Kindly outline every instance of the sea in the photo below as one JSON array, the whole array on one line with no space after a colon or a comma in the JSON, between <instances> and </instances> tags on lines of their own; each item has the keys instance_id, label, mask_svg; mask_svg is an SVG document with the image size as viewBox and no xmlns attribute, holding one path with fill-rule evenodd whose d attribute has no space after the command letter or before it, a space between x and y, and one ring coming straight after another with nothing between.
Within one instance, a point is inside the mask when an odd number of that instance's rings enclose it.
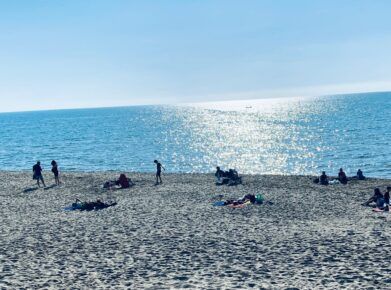
<instances>
[{"instance_id":1,"label":"sea","mask_svg":"<svg viewBox=\"0 0 391 290\"><path fill-rule=\"evenodd\" d=\"M216 165L226 170L233 168L244 174L274 174L317 175L324 170L329 175L336 175L340 167L349 175L354 175L359 168L369 177L391 178L391 92L316 97L277 98L253 100L173 105L138 106L109 108L60 110L5 113L0 113L0 170L30 170L36 161L40 160L44 170L50 170L50 160L56 160L61 171L99 171L152 172L156 169L153 160L158 159L169 173L199 173L214 172Z\"/></svg>"}]
</instances>

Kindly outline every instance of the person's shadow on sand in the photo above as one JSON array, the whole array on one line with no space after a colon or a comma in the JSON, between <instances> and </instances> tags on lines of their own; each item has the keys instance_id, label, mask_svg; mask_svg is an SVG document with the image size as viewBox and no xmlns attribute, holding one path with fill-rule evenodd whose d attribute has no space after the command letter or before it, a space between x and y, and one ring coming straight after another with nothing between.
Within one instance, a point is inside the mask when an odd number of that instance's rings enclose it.
<instances>
[{"instance_id":1,"label":"person's shadow on sand","mask_svg":"<svg viewBox=\"0 0 391 290\"><path fill-rule=\"evenodd\" d=\"M44 187L44 190L48 190L53 188L57 186L58 185L54 184L46 187Z\"/></svg>"},{"instance_id":2,"label":"person's shadow on sand","mask_svg":"<svg viewBox=\"0 0 391 290\"><path fill-rule=\"evenodd\" d=\"M23 193L33 192L34 191L40 188L38 187L29 187L31 188L27 188L23 190Z\"/></svg>"}]
</instances>

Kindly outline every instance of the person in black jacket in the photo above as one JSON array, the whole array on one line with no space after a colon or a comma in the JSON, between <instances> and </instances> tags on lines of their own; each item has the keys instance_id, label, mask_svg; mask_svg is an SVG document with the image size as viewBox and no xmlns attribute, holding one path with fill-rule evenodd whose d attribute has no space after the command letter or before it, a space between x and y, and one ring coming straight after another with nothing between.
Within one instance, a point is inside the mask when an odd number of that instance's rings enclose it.
<instances>
[{"instance_id":1,"label":"person in black jacket","mask_svg":"<svg viewBox=\"0 0 391 290\"><path fill-rule=\"evenodd\" d=\"M38 162L33 166L33 179L38 181L37 182L38 187L40 187L40 180L45 188L46 187L42 174L42 169L40 165L40 161L36 161Z\"/></svg>"}]
</instances>

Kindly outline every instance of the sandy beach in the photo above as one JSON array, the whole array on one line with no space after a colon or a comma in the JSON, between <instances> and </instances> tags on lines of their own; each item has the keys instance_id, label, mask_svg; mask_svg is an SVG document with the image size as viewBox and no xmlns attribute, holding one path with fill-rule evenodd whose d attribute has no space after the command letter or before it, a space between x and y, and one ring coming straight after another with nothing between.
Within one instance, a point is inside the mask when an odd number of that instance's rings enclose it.
<instances>
[{"instance_id":1,"label":"sandy beach","mask_svg":"<svg viewBox=\"0 0 391 290\"><path fill-rule=\"evenodd\" d=\"M154 174L126 173L137 184L129 189L109 191L100 187L104 182L118 177L118 172L90 173L65 173L61 176L63 183L60 187L50 186L54 183L51 173L43 172L48 189L36 188L31 172L0 172L1 219L0 236L0 289L7 289L274 289L391 289L391 230L391 219L389 213L374 213L370 208L359 205L369 198L376 186L382 190L391 185L391 180L370 179L352 182L347 185L320 186L313 183L311 176L268 176L264 175L244 176L242 186L215 186L213 174L164 174L162 185L154 186ZM219 199L218 195L228 198L238 198L248 193L261 193L274 204L252 205L242 209L212 206L212 202ZM73 203L76 197L82 200L115 199L119 205L98 211L64 211L64 207Z\"/></svg>"}]
</instances>

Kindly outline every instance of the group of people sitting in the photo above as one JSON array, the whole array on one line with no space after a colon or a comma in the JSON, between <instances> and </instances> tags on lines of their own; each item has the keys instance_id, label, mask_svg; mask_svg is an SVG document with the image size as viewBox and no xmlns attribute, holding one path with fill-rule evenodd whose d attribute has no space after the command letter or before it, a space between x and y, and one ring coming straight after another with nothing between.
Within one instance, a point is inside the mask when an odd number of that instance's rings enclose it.
<instances>
[{"instance_id":1,"label":"group of people sitting","mask_svg":"<svg viewBox=\"0 0 391 290\"><path fill-rule=\"evenodd\" d=\"M119 179L117 180L112 181L108 181L103 184L103 188L110 189L116 188L121 189L129 188L129 187L134 185L134 184L130 178L129 178L124 174L120 174Z\"/></svg>"},{"instance_id":2,"label":"group of people sitting","mask_svg":"<svg viewBox=\"0 0 391 290\"><path fill-rule=\"evenodd\" d=\"M364 203L361 205L365 206L369 206L374 203L376 208L378 208L380 210L389 211L390 201L390 195L391 187L389 186L388 185L384 194L381 192L379 188L375 188L374 190L374 194Z\"/></svg>"},{"instance_id":3,"label":"group of people sitting","mask_svg":"<svg viewBox=\"0 0 391 290\"><path fill-rule=\"evenodd\" d=\"M89 202L87 201L83 202L78 199L76 199L75 203L72 203L71 210L79 210L83 211L85 210L87 211L104 209L105 208L116 205L117 204L116 202L106 203L102 202L99 198L95 201Z\"/></svg>"},{"instance_id":4,"label":"group of people sitting","mask_svg":"<svg viewBox=\"0 0 391 290\"><path fill-rule=\"evenodd\" d=\"M237 185L242 183L242 179L238 174L238 172L234 169L230 169L227 171L222 171L220 167L216 167L215 178L216 176L216 185L221 185L226 184L229 186Z\"/></svg>"},{"instance_id":5,"label":"group of people sitting","mask_svg":"<svg viewBox=\"0 0 391 290\"><path fill-rule=\"evenodd\" d=\"M314 180L315 183L319 183L321 185L329 185L331 180L332 181L337 180L339 183L347 185L349 179L348 178L346 174L343 170L344 169L340 168L337 179L329 180L329 177L327 176L325 171L322 171L322 173L319 177ZM365 178L361 169L358 169L356 176L351 177L350 179L364 180Z\"/></svg>"}]
</instances>

